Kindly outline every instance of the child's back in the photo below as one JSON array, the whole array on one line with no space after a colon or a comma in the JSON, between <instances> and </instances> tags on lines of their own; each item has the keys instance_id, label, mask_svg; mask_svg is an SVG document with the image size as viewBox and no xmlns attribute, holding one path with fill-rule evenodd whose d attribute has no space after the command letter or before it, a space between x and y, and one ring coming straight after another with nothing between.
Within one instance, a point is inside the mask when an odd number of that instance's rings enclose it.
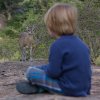
<instances>
[{"instance_id":1,"label":"child's back","mask_svg":"<svg viewBox=\"0 0 100 100\"><path fill-rule=\"evenodd\" d=\"M89 94L90 94L91 80L91 73L90 58L89 50L85 43L82 42L79 38L74 35L64 35L55 41L51 47L50 60L50 66L47 70L47 74L52 77L55 78L59 77L59 84L64 91L64 94L70 95L81 96L85 96ZM56 66L58 67L55 67Z\"/></svg>"}]
</instances>

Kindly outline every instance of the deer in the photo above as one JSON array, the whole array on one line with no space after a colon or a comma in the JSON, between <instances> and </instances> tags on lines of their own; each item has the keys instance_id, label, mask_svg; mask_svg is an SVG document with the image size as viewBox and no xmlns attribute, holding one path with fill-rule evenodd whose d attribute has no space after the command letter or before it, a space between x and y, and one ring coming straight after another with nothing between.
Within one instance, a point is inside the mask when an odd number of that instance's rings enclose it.
<instances>
[{"instance_id":1,"label":"deer","mask_svg":"<svg viewBox=\"0 0 100 100\"><path fill-rule=\"evenodd\" d=\"M21 52L21 61L27 61L27 56L28 58L27 51L30 51L29 52L29 61L32 62L33 60L33 54L37 45L38 44L35 36L33 30L35 28L30 27L26 27L26 30L25 31L20 33L19 38L19 45ZM27 49L28 49L29 50L27 50Z\"/></svg>"}]
</instances>

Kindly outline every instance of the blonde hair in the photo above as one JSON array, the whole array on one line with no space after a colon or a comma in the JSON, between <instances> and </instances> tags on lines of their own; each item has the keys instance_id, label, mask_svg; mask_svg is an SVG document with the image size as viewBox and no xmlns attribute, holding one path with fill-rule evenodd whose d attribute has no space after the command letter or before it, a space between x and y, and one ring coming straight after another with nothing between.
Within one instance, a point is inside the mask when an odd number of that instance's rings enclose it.
<instances>
[{"instance_id":1,"label":"blonde hair","mask_svg":"<svg viewBox=\"0 0 100 100\"><path fill-rule=\"evenodd\" d=\"M44 19L45 25L46 23L47 28L49 31L54 33L58 35L69 34L74 34L76 29L77 19L77 9L73 6L72 6L68 4L58 3L56 4L49 9L45 15Z\"/></svg>"}]
</instances>

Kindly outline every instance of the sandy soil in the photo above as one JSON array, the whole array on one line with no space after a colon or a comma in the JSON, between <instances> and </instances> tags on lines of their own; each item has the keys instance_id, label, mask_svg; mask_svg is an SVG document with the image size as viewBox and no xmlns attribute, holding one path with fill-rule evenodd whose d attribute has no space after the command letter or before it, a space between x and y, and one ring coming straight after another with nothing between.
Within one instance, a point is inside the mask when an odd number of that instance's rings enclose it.
<instances>
[{"instance_id":1,"label":"sandy soil","mask_svg":"<svg viewBox=\"0 0 100 100\"><path fill-rule=\"evenodd\" d=\"M41 60L37 61L34 61L34 63L24 62L8 62L0 63L0 100L22 100L23 97L23 100L27 100L29 99L24 99L26 98L25 94L24 96L18 93L15 88L15 83L25 78L24 75L25 77L25 72L28 67L28 66L35 65L39 65L47 63L47 61ZM94 66L92 68L93 71L92 82L91 96L90 99L93 100L100 100L100 95L99 97L100 93L100 67ZM60 97L56 95L44 94L40 94L38 95L34 95L34 99L33 98L32 96L28 97L30 98L29 100L73 100L73 99L74 98L64 99L66 98L61 96ZM79 99L75 99L75 97L74 100L77 100ZM84 100L85 99L81 99L79 100ZM94 98L95 96L96 98L96 99ZM90 100L88 99L87 99L85 100ZM42 95L42 99L41 97Z\"/></svg>"}]
</instances>

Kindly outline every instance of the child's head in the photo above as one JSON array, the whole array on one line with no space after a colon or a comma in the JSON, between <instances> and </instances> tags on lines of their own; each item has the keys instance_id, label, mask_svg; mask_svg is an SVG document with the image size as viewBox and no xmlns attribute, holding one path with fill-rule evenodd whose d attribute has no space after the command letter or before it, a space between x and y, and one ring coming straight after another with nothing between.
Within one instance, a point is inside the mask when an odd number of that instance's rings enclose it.
<instances>
[{"instance_id":1,"label":"child's head","mask_svg":"<svg viewBox=\"0 0 100 100\"><path fill-rule=\"evenodd\" d=\"M74 7L68 4L56 3L58 4L56 4L48 10L45 16L44 20L48 30L49 31L51 35L58 36L69 34L74 34L76 29L77 17L77 9Z\"/></svg>"}]
</instances>

